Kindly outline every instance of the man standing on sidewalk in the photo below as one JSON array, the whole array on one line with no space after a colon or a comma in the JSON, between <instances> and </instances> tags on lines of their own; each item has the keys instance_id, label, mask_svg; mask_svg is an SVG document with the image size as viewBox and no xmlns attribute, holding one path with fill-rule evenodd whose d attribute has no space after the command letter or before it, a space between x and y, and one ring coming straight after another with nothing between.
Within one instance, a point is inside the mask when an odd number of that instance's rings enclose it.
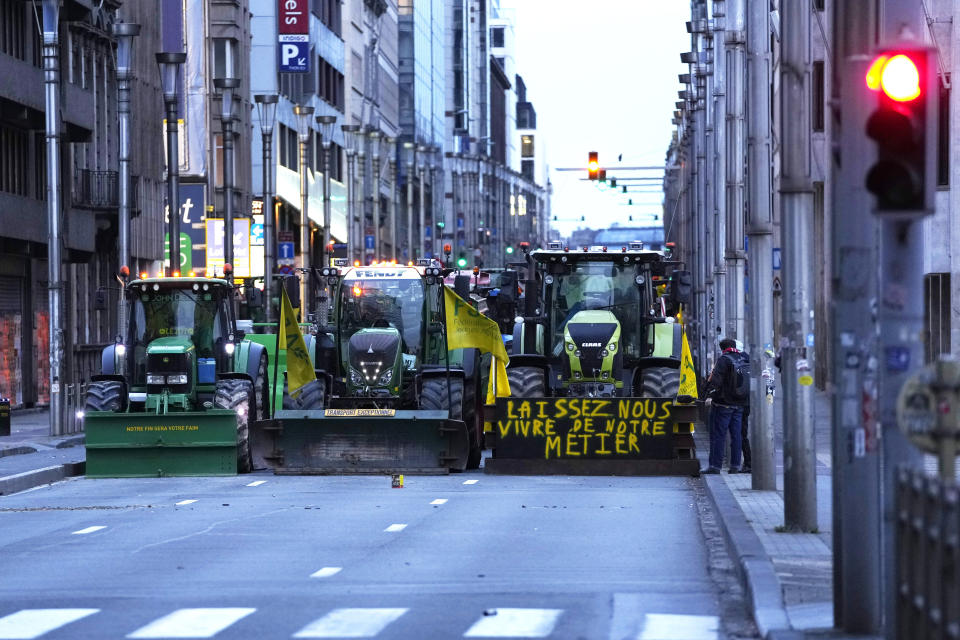
<instances>
[{"instance_id":1,"label":"man standing on sidewalk","mask_svg":"<svg viewBox=\"0 0 960 640\"><path fill-rule=\"evenodd\" d=\"M750 396L748 395L746 403L743 407L741 435L743 460L741 468L742 473L752 473L752 456L750 446L748 431L748 426L750 411ZM744 349L743 343L739 340L735 340L736 347L745 362L749 370L750 356Z\"/></svg>"},{"instance_id":2,"label":"man standing on sidewalk","mask_svg":"<svg viewBox=\"0 0 960 640\"><path fill-rule=\"evenodd\" d=\"M708 379L706 392L712 403L710 417L710 444L709 467L703 473L712 474L720 473L722 467L727 433L729 432L731 443L729 473L739 473L741 464L741 434L743 409L749 400L750 382L748 363L736 348L736 341L725 337L719 344L722 353Z\"/></svg>"}]
</instances>

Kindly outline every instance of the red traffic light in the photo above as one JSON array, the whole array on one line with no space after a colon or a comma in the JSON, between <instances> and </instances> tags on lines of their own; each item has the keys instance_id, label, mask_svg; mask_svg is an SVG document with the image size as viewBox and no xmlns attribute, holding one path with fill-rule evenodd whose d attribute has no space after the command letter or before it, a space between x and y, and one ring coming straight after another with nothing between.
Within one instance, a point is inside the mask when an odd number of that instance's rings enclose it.
<instances>
[{"instance_id":1,"label":"red traffic light","mask_svg":"<svg viewBox=\"0 0 960 640\"><path fill-rule=\"evenodd\" d=\"M883 54L877 57L869 68L865 80L869 89L876 91L882 90L885 95L892 100L899 102L907 102L917 99L921 94L921 73L918 60L904 53L896 54Z\"/></svg>"}]
</instances>

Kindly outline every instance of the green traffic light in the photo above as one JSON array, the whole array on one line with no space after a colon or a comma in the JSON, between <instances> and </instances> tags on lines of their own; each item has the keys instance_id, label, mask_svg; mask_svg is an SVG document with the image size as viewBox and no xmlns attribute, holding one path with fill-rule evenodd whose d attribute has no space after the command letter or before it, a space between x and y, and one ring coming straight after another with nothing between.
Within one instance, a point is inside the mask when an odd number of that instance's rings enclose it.
<instances>
[{"instance_id":1,"label":"green traffic light","mask_svg":"<svg viewBox=\"0 0 960 640\"><path fill-rule=\"evenodd\" d=\"M462 257L458 258L457 263L458 267L462 268L467 266L467 262L466 258Z\"/></svg>"},{"instance_id":2,"label":"green traffic light","mask_svg":"<svg viewBox=\"0 0 960 640\"><path fill-rule=\"evenodd\" d=\"M437 227L441 228L441 229L445 227L445 222L441 221L438 221L436 224Z\"/></svg>"},{"instance_id":3,"label":"green traffic light","mask_svg":"<svg viewBox=\"0 0 960 640\"><path fill-rule=\"evenodd\" d=\"M507 247L506 248L506 253L508 254L512 254L514 251L513 247L509 246Z\"/></svg>"}]
</instances>

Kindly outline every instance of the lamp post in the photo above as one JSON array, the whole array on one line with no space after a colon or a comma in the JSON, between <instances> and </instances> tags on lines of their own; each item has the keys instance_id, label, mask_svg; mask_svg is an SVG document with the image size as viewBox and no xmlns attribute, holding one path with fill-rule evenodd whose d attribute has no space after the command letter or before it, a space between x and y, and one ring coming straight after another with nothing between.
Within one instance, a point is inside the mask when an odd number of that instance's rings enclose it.
<instances>
[{"instance_id":1,"label":"lamp post","mask_svg":"<svg viewBox=\"0 0 960 640\"><path fill-rule=\"evenodd\" d=\"M329 173L332 138L336 117L329 115L316 116L316 121L321 129L321 143L323 150L323 245L322 253L323 257L322 266L330 266L331 242L330 226L331 222L331 206Z\"/></svg>"},{"instance_id":2,"label":"lamp post","mask_svg":"<svg viewBox=\"0 0 960 640\"><path fill-rule=\"evenodd\" d=\"M380 213L380 191L381 169L381 159L380 148L381 132L376 129L371 129L368 134L370 140L372 155L372 170L373 186L372 190L373 206L374 250L375 257L379 260L383 259L381 252Z\"/></svg>"},{"instance_id":3,"label":"lamp post","mask_svg":"<svg viewBox=\"0 0 960 640\"><path fill-rule=\"evenodd\" d=\"M361 236L358 232L358 225L355 214L355 204L354 165L356 152L355 147L355 138L359 129L359 125L342 124L341 128L344 138L344 147L347 160L347 230L348 258L352 263L357 253L357 238L361 239L359 246L362 253L363 242Z\"/></svg>"},{"instance_id":4,"label":"lamp post","mask_svg":"<svg viewBox=\"0 0 960 640\"><path fill-rule=\"evenodd\" d=\"M273 177L272 142L279 94L256 94L254 98L257 110L262 141L262 181L265 243L264 260L264 296L266 300L266 322L274 322L274 308L272 303L273 271L276 260L276 231L278 224L276 217L276 209L273 204Z\"/></svg>"},{"instance_id":5,"label":"lamp post","mask_svg":"<svg viewBox=\"0 0 960 640\"><path fill-rule=\"evenodd\" d=\"M45 101L46 169L47 182L46 191L48 235L48 274L49 292L48 296L50 369L49 373L50 393L50 435L64 434L65 419L61 391L64 352L61 307L62 280L61 273L60 202L59 107L59 0L42 0L42 23Z\"/></svg>"},{"instance_id":6,"label":"lamp post","mask_svg":"<svg viewBox=\"0 0 960 640\"><path fill-rule=\"evenodd\" d=\"M297 117L299 148L300 194L300 249L301 269L308 269L310 264L310 242L308 208L307 153L311 131L310 124L314 109L310 106L294 105L294 113ZM307 284L308 277L303 272L300 284L301 294L300 299L302 311L308 309ZM305 318L306 314L302 312L300 318Z\"/></svg>"},{"instance_id":7,"label":"lamp post","mask_svg":"<svg viewBox=\"0 0 960 640\"><path fill-rule=\"evenodd\" d=\"M124 280L124 285L129 274L130 254L130 168L129 164L130 150L130 86L133 48L133 38L139 34L141 28L139 24L129 23L115 23L111 29L118 42L116 67L119 132L119 171L118 216L119 253L118 260L121 276ZM121 286L117 319L117 343L122 345L125 339L126 315L125 288ZM125 358L120 358L120 369L118 373L123 374Z\"/></svg>"},{"instance_id":8,"label":"lamp post","mask_svg":"<svg viewBox=\"0 0 960 640\"><path fill-rule=\"evenodd\" d=\"M438 157L440 150L439 146L431 145L429 159L430 180L431 188L430 215L431 243L430 252L433 257L438 253L437 222L438 221L437 208L438 201L437 194L437 177Z\"/></svg>"},{"instance_id":9,"label":"lamp post","mask_svg":"<svg viewBox=\"0 0 960 640\"><path fill-rule=\"evenodd\" d=\"M240 80L236 78L218 78L213 81L218 95L221 100L221 116L223 147L223 185L224 207L224 262L232 266L234 262L233 229L234 214L233 210L234 166L234 159L233 155L234 145L232 126L234 117L234 91L239 88Z\"/></svg>"},{"instance_id":10,"label":"lamp post","mask_svg":"<svg viewBox=\"0 0 960 640\"><path fill-rule=\"evenodd\" d=\"M365 186L366 164L366 131L360 126L354 139L356 147L357 161L359 172L358 180L359 182L359 192L358 223L361 253L361 261L364 265L368 260L366 244L366 191Z\"/></svg>"},{"instance_id":11,"label":"lamp post","mask_svg":"<svg viewBox=\"0 0 960 640\"><path fill-rule=\"evenodd\" d=\"M168 213L168 252L170 273L179 269L180 226L179 201L178 116L177 110L178 93L181 65L186 61L186 54L182 52L164 52L156 54L156 60L160 71L161 85L165 107L167 146L167 191ZM177 266L173 267L176 259Z\"/></svg>"},{"instance_id":12,"label":"lamp post","mask_svg":"<svg viewBox=\"0 0 960 640\"><path fill-rule=\"evenodd\" d=\"M419 178L419 221L420 243L417 257L425 257L426 237L425 194L425 179L426 157L429 148L423 145L418 145L417 150L417 167Z\"/></svg>"},{"instance_id":13,"label":"lamp post","mask_svg":"<svg viewBox=\"0 0 960 640\"><path fill-rule=\"evenodd\" d=\"M414 166L416 145L412 142L406 142L403 144L407 170L406 175L407 197L406 215L407 229L407 242L408 260L412 260L414 251L413 248L413 172Z\"/></svg>"},{"instance_id":14,"label":"lamp post","mask_svg":"<svg viewBox=\"0 0 960 640\"><path fill-rule=\"evenodd\" d=\"M399 260L396 213L397 180L396 143L397 141L395 137L389 136L384 139L386 152L388 157L388 173L390 185L389 191L388 214L390 232L391 250L393 260Z\"/></svg>"}]
</instances>

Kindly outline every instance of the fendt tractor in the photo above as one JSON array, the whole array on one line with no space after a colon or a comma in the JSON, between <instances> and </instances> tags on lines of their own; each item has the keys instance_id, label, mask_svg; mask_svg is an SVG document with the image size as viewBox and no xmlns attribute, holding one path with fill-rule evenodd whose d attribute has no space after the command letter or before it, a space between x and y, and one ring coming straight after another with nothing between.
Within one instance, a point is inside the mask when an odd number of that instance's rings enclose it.
<instances>
[{"instance_id":1,"label":"fendt tractor","mask_svg":"<svg viewBox=\"0 0 960 640\"><path fill-rule=\"evenodd\" d=\"M690 276L661 252L645 250L637 241L621 248L591 247L573 249L554 243L528 254L523 315L516 318L508 371L511 395L488 408L487 442L494 450L484 469L497 473L699 474L691 432L698 410L694 396L678 396L682 353L682 328L673 316L680 304L688 301Z\"/></svg>"},{"instance_id":2,"label":"fendt tractor","mask_svg":"<svg viewBox=\"0 0 960 640\"><path fill-rule=\"evenodd\" d=\"M443 270L437 262L425 260L416 266L378 265L351 268L342 263L319 271L325 287L314 330L305 344L318 378L302 391L295 389L271 419L255 425L254 456L281 474L318 473L442 473L479 467L482 453L482 397L480 393L479 357L474 349L448 351L444 311Z\"/></svg>"},{"instance_id":3,"label":"fendt tractor","mask_svg":"<svg viewBox=\"0 0 960 640\"><path fill-rule=\"evenodd\" d=\"M233 306L235 289L226 279L195 277L143 277L124 286L128 322L123 336L103 351L101 374L93 377L87 388L84 416L87 455L86 472L90 477L134 477L196 475L229 475L252 470L248 425L269 415L269 358L266 347L248 340L238 328Z\"/></svg>"}]
</instances>

